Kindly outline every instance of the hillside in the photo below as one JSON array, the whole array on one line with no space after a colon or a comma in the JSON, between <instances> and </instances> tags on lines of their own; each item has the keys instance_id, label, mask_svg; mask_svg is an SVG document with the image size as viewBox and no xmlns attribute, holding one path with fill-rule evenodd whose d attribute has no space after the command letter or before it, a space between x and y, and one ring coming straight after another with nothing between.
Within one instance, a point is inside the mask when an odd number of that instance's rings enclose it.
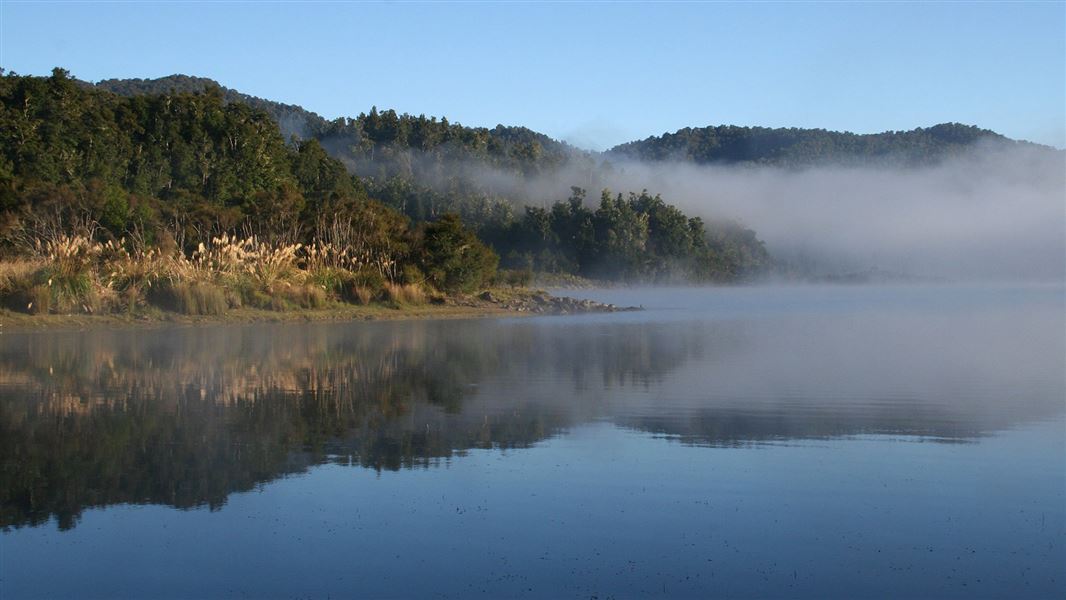
<instances>
[{"instance_id":1,"label":"hillside","mask_svg":"<svg viewBox=\"0 0 1066 600\"><path fill-rule=\"evenodd\" d=\"M987 129L955 123L947 123L906 131L893 131L871 134L859 134L818 129L743 127L729 125L688 128L619 145L605 153L610 158L649 161L677 160L705 164L765 164L779 166L807 166L824 164L915 165L936 162L961 153L981 143L1036 145L1015 141Z\"/></svg>"},{"instance_id":2,"label":"hillside","mask_svg":"<svg viewBox=\"0 0 1066 600\"><path fill-rule=\"evenodd\" d=\"M396 158L403 151L414 151L454 162L459 159L527 175L547 172L571 161L634 160L654 161L685 160L700 164L763 164L781 166L807 166L821 164L923 164L954 156L979 143L1038 146L1013 140L995 132L970 125L946 123L910 130L863 134L816 129L749 127L726 125L684 128L674 132L623 143L603 153L585 152L524 127L498 125L493 129L467 127L434 117L416 116L372 109L353 118L330 121L299 106L285 104L251 96L224 87L211 79L181 75L173 75L156 79L114 79L98 82L95 86L124 96L178 92L200 92L218 86L227 102L241 102L267 112L278 123L285 137L314 138L323 143L333 156L345 161L357 174L384 177L413 170L422 176L432 176L432 171Z\"/></svg>"},{"instance_id":3,"label":"hillside","mask_svg":"<svg viewBox=\"0 0 1066 600\"><path fill-rule=\"evenodd\" d=\"M524 209L516 197L489 198L463 183L467 173L448 171L446 192L434 191L421 179L436 157L484 151L485 161L504 157L527 172L548 154L521 155L525 143L541 149L536 133L516 128L477 129L373 110L357 119L326 123L323 139L286 140L273 116L254 104L226 99L227 92L209 84L202 92L173 89L161 94L135 93L144 86L129 84L126 96L80 82L58 67L50 77L0 75L0 306L34 312L178 310L192 315L219 315L230 309L324 308L339 303L419 303L438 294L468 294L496 281L498 264L522 272L502 274L500 280L521 284L533 270L625 281L736 281L754 275L771 264L767 252L752 230L726 222L705 224L650 194L599 194L599 204L585 206L585 190L574 187L569 198L557 196L551 210ZM363 157L378 170L405 163L418 169L373 175L354 174L322 147L347 131L367 143L345 155Z\"/></svg>"}]
</instances>

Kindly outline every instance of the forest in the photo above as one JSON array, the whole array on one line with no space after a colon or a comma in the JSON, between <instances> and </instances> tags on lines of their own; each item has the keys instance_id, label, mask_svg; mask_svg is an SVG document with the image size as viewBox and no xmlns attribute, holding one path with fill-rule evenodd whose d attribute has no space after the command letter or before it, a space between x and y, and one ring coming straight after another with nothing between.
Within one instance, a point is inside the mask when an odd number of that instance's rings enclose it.
<instances>
[{"instance_id":1,"label":"forest","mask_svg":"<svg viewBox=\"0 0 1066 600\"><path fill-rule=\"evenodd\" d=\"M622 281L737 281L771 265L770 257L754 232L729 222L708 227L645 191L625 194L602 190L598 206L585 206L586 190L578 187L547 209L524 205L521 198L491 195L465 172L448 167L476 159L522 176L544 173L579 155L575 150L525 128L472 129L446 121L373 110L357 118L318 123L315 135L286 137L277 116L220 88L120 94L82 82L58 67L48 78L5 73L0 79L0 276L0 300L7 308L31 312L134 311L150 305L192 314L221 314L230 308L246 306L271 309L316 308L335 302L408 304L424 302L443 295L467 294L500 282L526 283L536 271Z\"/></svg>"},{"instance_id":2,"label":"forest","mask_svg":"<svg viewBox=\"0 0 1066 600\"><path fill-rule=\"evenodd\" d=\"M611 158L650 161L679 160L702 164L743 164L791 167L831 164L851 166L862 165L888 165L911 166L935 163L949 157L956 156L980 143L1036 146L1025 142L1017 142L991 131L957 123L945 123L907 131L893 131L871 134L860 134L813 129L723 126L684 129L616 146L607 153Z\"/></svg>"}]
</instances>

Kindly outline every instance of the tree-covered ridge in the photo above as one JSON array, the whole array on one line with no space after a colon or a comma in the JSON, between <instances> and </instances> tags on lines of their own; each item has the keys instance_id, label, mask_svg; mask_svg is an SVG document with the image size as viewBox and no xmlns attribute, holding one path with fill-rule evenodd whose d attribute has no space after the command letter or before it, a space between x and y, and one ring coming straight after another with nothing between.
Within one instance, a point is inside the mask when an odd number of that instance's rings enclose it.
<instances>
[{"instance_id":1,"label":"tree-covered ridge","mask_svg":"<svg viewBox=\"0 0 1066 600\"><path fill-rule=\"evenodd\" d=\"M871 134L859 134L818 129L748 127L728 125L681 129L677 131L619 145L606 152L609 157L650 161L679 160L705 164L725 164L748 163L787 166L803 166L817 164L920 164L956 155L982 142L1021 144L989 130L957 123L946 123L907 131L893 131Z\"/></svg>"},{"instance_id":2,"label":"tree-covered ridge","mask_svg":"<svg viewBox=\"0 0 1066 600\"><path fill-rule=\"evenodd\" d=\"M266 100L225 88L211 79L181 75L173 75L156 79L116 79L101 81L94 86L123 96L199 93L218 88L227 102L241 102L268 113L279 125L286 138L317 139L329 148L333 154L351 165L357 174L382 178L395 174L432 168L402 154L409 151L427 153L436 162L472 161L517 173L541 172L559 166L582 151L525 127L498 125L493 128L469 127L441 118L397 113L390 109L380 111L375 107L354 117L329 120L301 107Z\"/></svg>"},{"instance_id":3,"label":"tree-covered ridge","mask_svg":"<svg viewBox=\"0 0 1066 600\"><path fill-rule=\"evenodd\" d=\"M522 127L464 128L442 119L396 115L394 111L383 111L378 116L393 125L385 128L399 135L382 137L365 126L373 120L367 112L353 119L329 121L301 107L274 102L222 88L226 101L246 103L266 111L279 123L286 137L315 138L325 142L337 135L337 146L327 144L335 156L352 160L356 170L369 174L381 168L375 148L429 150L437 147L440 139L465 139L462 152L442 152L453 158L457 156L520 173L544 172L563 163L577 161L585 167L601 159L688 160L698 163L745 163L798 166L828 163L861 164L914 164L948 158L982 142L1037 145L1013 140L989 130L957 123L946 123L910 130L863 134L818 129L749 127L726 125L684 129L618 145L602 155L580 151L544 135ZM95 86L125 95L168 93L172 91L199 92L219 85L211 79L177 75L155 79L106 80ZM405 169L403 163L393 164L386 160L385 172ZM438 133L427 136L411 132L436 127ZM446 137L440 134L442 129L452 130Z\"/></svg>"},{"instance_id":4,"label":"tree-covered ridge","mask_svg":"<svg viewBox=\"0 0 1066 600\"><path fill-rule=\"evenodd\" d=\"M56 196L58 186L111 216L113 234L122 235L132 219L149 220L154 217L192 219L204 227L230 228L250 217L267 213L289 219L308 218L331 202L366 198L358 181L313 141L289 146L268 114L241 103L226 103L216 89L202 94L145 95L125 97L82 87L60 69L48 78L9 76L0 78L0 128L5 142L0 147L0 178L3 182L4 209L17 209Z\"/></svg>"},{"instance_id":5,"label":"tree-covered ridge","mask_svg":"<svg viewBox=\"0 0 1066 600\"><path fill-rule=\"evenodd\" d=\"M529 200L515 183L540 174L552 174L564 167L579 165L590 172L597 166L592 155L524 127L498 125L493 128L467 127L444 118L411 115L373 108L355 117L329 120L300 107L257 98L220 86L211 79L178 75L154 79L105 80L94 87L126 96L196 93L217 90L225 102L245 104L266 112L277 122L285 139L317 140L331 156L343 162L350 172L360 177L370 194L417 221L436 219L452 211L474 226L510 220L513 206Z\"/></svg>"},{"instance_id":6,"label":"tree-covered ridge","mask_svg":"<svg viewBox=\"0 0 1066 600\"><path fill-rule=\"evenodd\" d=\"M200 94L215 88L221 91L223 97L226 102L247 104L268 114L278 123L286 140L295 137L302 139L314 138L314 132L321 131L327 123L326 119L299 106L286 104L256 97L227 88L212 79L185 75L172 75L153 79L114 79L104 80L93 84L85 82L84 85L111 92L123 96L189 94Z\"/></svg>"}]
</instances>

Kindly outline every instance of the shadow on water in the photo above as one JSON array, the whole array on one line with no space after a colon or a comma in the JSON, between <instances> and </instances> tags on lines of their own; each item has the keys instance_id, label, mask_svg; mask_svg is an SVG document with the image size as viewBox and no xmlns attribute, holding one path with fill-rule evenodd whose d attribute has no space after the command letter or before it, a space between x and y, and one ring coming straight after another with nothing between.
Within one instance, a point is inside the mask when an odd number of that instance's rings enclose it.
<instances>
[{"instance_id":1,"label":"shadow on water","mask_svg":"<svg viewBox=\"0 0 1066 600\"><path fill-rule=\"evenodd\" d=\"M1027 395L1024 385L972 363L963 364L921 341L928 354L877 364L877 351L903 352L893 323L865 323L864 338L878 340L866 353L853 342L854 323L828 335L821 322L751 324L742 320L643 321L585 319L564 327L531 321L497 321L231 326L227 327L5 335L0 348L0 523L5 528L44 524L55 518L61 530L74 527L84 509L125 503L220 508L230 495L326 462L382 470L436 467L468 450L525 448L587 422L601 421L694 445L718 447L869 434L906 435L938 442L963 442L1062 410L1048 398L1046 385ZM820 330L819 347L808 346L812 329ZM1008 409L1002 407L1003 392L1013 395Z\"/></svg>"}]
</instances>

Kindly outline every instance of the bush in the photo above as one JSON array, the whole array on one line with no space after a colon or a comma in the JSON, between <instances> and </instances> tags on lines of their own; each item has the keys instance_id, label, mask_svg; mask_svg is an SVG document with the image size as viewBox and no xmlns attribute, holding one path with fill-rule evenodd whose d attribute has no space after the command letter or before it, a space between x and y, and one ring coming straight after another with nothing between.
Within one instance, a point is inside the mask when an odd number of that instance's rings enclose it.
<instances>
[{"instance_id":1,"label":"bush","mask_svg":"<svg viewBox=\"0 0 1066 600\"><path fill-rule=\"evenodd\" d=\"M501 270L497 272L496 279L498 283L512 287L528 287L532 279L532 271L528 269Z\"/></svg>"},{"instance_id":2,"label":"bush","mask_svg":"<svg viewBox=\"0 0 1066 600\"><path fill-rule=\"evenodd\" d=\"M346 282L342 299L349 302L360 305L366 305L383 296L386 284L385 278L376 271L365 270L350 275L350 279Z\"/></svg>"},{"instance_id":3,"label":"bush","mask_svg":"<svg viewBox=\"0 0 1066 600\"><path fill-rule=\"evenodd\" d=\"M306 279L307 283L318 287L327 293L327 295L335 299L344 298L349 287L354 284L355 279L355 275L348 271L341 269L328 267L324 267L308 272Z\"/></svg>"},{"instance_id":4,"label":"bush","mask_svg":"<svg viewBox=\"0 0 1066 600\"><path fill-rule=\"evenodd\" d=\"M420 268L426 275L428 281L437 288L449 292L472 292L486 285L495 275L499 260L497 254L482 243L473 232L464 226L457 215L447 213L437 221L424 226L419 246L416 253Z\"/></svg>"},{"instance_id":5,"label":"bush","mask_svg":"<svg viewBox=\"0 0 1066 600\"><path fill-rule=\"evenodd\" d=\"M417 266L410 264L403 266L402 273L402 282L410 284L423 284L426 280L426 276Z\"/></svg>"},{"instance_id":6,"label":"bush","mask_svg":"<svg viewBox=\"0 0 1066 600\"><path fill-rule=\"evenodd\" d=\"M37 273L35 278L37 285L46 287L50 290L51 298L51 305L54 312L67 313L75 311L79 308L83 308L87 312L92 312L97 305L92 274L88 269L80 271L49 266Z\"/></svg>"}]
</instances>

